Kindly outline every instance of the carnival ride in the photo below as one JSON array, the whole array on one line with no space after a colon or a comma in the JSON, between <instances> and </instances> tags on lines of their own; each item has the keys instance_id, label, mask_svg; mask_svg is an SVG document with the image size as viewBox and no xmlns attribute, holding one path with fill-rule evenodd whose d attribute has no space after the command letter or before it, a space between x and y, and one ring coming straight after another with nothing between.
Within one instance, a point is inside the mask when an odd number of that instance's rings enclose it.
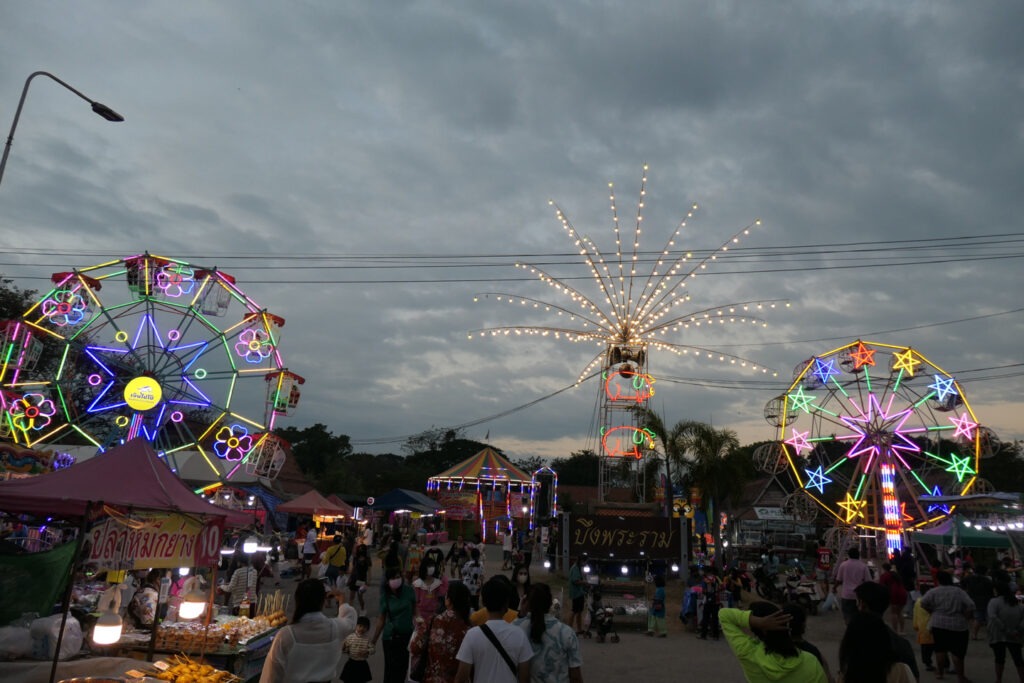
<instances>
[{"instance_id":1,"label":"carnival ride","mask_svg":"<svg viewBox=\"0 0 1024 683\"><path fill-rule=\"evenodd\" d=\"M655 379L648 372L648 359L652 349L717 361L765 373L769 370L748 359L708 347L666 341L666 335L726 323L767 324L756 311L789 303L782 300L753 300L683 311L681 307L691 302L690 287L699 274L759 225L759 219L738 232L716 249L701 257L678 249L675 242L697 208L695 203L659 252L640 251L640 238L647 191L647 169L644 165L632 242L624 250L613 184L608 183L615 242L615 257L608 260L593 240L577 232L562 209L551 201L556 217L582 257L598 293L587 295L564 279L534 265L517 263L570 301L564 305L517 294L490 292L476 296L557 315L567 320L561 325L534 324L487 327L469 332L469 339L527 335L551 337L565 341L593 343L602 348L577 377L577 384L589 378L597 367L602 380L597 399L600 423L600 451L599 490L602 501L610 488L632 486L639 500L644 500L643 459L655 449L655 435L643 427L643 413L654 393ZM638 265L645 260L654 264L647 275L638 274Z\"/></svg>"},{"instance_id":2,"label":"carnival ride","mask_svg":"<svg viewBox=\"0 0 1024 683\"><path fill-rule=\"evenodd\" d=\"M934 523L951 512L952 505L922 501L921 496L966 495L978 483L979 460L991 454L996 435L979 423L959 382L912 347L858 340L801 362L795 369L793 382L785 393L767 402L764 418L778 430L776 440L755 452L755 465L776 477L790 493L783 506L795 519L812 520L819 509L832 516L837 524L825 534L825 542L836 550L851 543L858 532L869 531L884 536L884 544L890 553L903 545L905 532Z\"/></svg>"},{"instance_id":3,"label":"carnival ride","mask_svg":"<svg viewBox=\"0 0 1024 683\"><path fill-rule=\"evenodd\" d=\"M17 320L2 323L0 367L0 435L24 447L58 443L91 445L99 452L137 437L145 437L176 472L187 455L197 452L209 468L206 476L225 481L240 471L269 479L276 476L284 462L286 444L271 432L277 419L296 410L304 379L286 368L279 347L284 318L268 312L240 289L232 276L215 268L195 266L178 259L146 253L52 275L53 287Z\"/></svg>"}]
</instances>

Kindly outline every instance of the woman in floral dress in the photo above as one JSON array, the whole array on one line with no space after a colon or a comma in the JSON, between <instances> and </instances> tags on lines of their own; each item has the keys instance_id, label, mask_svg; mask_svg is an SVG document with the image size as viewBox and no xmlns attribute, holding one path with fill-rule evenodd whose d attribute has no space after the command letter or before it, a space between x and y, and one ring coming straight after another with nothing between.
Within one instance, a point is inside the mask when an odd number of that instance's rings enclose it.
<instances>
[{"instance_id":1,"label":"woman in floral dress","mask_svg":"<svg viewBox=\"0 0 1024 683\"><path fill-rule=\"evenodd\" d=\"M448 683L454 679L459 666L456 656L469 627L470 597L468 589L462 583L454 583L449 585L445 598L445 611L423 622L418 627L409 644L412 664L411 670L415 670L415 662L426 653L428 658L424 675L420 683Z\"/></svg>"}]
</instances>

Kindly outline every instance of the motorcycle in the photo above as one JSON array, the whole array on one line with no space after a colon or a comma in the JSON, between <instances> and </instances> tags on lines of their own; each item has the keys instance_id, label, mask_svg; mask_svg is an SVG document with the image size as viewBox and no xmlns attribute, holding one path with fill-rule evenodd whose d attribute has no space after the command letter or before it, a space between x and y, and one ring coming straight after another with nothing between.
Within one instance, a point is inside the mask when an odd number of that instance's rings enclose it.
<instances>
[{"instance_id":1,"label":"motorcycle","mask_svg":"<svg viewBox=\"0 0 1024 683\"><path fill-rule=\"evenodd\" d=\"M809 614L816 614L818 606L825 597L818 583L812 579L806 577L796 568L773 575L769 574L763 565L755 570L754 575L756 582L756 592L760 597L780 605L787 602L794 602L801 605Z\"/></svg>"}]
</instances>

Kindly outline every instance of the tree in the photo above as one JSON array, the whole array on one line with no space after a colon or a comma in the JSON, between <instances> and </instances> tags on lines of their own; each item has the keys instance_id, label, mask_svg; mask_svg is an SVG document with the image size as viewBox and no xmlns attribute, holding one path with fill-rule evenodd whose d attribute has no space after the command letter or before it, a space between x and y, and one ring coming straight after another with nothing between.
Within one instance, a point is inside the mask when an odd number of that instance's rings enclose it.
<instances>
[{"instance_id":1,"label":"tree","mask_svg":"<svg viewBox=\"0 0 1024 683\"><path fill-rule=\"evenodd\" d=\"M334 466L351 454L353 449L350 443L350 437L346 435L334 436L323 424L318 423L301 430L294 427L278 428L275 433L289 442L292 447L292 453L303 474L313 480L319 480L327 471L329 467Z\"/></svg>"},{"instance_id":2,"label":"tree","mask_svg":"<svg viewBox=\"0 0 1024 683\"><path fill-rule=\"evenodd\" d=\"M717 429L710 425L698 422L687 422L683 431L682 442L685 452L693 456L688 475L689 483L701 490L705 511L708 517L709 531L717 544L719 537L719 507L721 503L737 502L742 495L744 483L742 458L739 452L739 441L735 431L727 429Z\"/></svg>"},{"instance_id":3,"label":"tree","mask_svg":"<svg viewBox=\"0 0 1024 683\"><path fill-rule=\"evenodd\" d=\"M590 486L598 486L599 464L599 456L590 449L572 452L568 458L555 458L550 466L558 473L560 485Z\"/></svg>"},{"instance_id":4,"label":"tree","mask_svg":"<svg viewBox=\"0 0 1024 683\"><path fill-rule=\"evenodd\" d=\"M528 458L522 458L512 461L514 465L526 473L531 475L546 464L545 460L538 456L533 456Z\"/></svg>"}]
</instances>

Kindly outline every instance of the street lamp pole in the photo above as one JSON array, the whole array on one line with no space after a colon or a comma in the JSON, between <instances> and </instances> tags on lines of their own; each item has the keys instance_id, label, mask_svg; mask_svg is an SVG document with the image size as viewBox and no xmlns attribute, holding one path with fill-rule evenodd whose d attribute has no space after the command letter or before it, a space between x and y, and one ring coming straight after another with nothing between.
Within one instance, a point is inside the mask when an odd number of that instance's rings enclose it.
<instances>
[{"instance_id":1,"label":"street lamp pole","mask_svg":"<svg viewBox=\"0 0 1024 683\"><path fill-rule=\"evenodd\" d=\"M110 122L124 122L124 117L106 105L91 99L81 92L52 74L44 71L35 71L27 78L20 98L0 162L0 182L2 182L4 172L11 148L15 131L17 127L31 81L37 76L45 76L56 82L82 99L90 103L93 112Z\"/></svg>"}]
</instances>

